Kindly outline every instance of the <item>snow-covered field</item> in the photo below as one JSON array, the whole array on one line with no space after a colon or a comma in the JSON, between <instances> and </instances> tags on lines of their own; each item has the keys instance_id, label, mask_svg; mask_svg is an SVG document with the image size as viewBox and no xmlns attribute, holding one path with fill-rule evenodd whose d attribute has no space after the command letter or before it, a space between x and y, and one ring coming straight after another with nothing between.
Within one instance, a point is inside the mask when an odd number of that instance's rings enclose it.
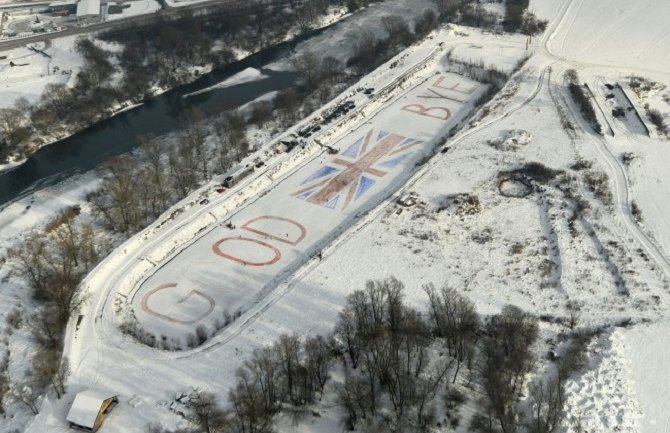
<instances>
[{"instance_id":1,"label":"snow-covered field","mask_svg":"<svg viewBox=\"0 0 670 433\"><path fill-rule=\"evenodd\" d=\"M0 108L11 107L18 98L24 97L31 103L38 101L47 84L73 84L76 75L83 62L81 56L75 52L74 45L75 37L66 37L53 40L47 48L37 43L36 48L41 49L52 57L50 58L24 47L2 53L8 57L0 61ZM17 66L9 66L11 61Z\"/></svg>"},{"instance_id":2,"label":"snow-covered field","mask_svg":"<svg viewBox=\"0 0 670 433\"><path fill-rule=\"evenodd\" d=\"M141 432L150 420L173 428L184 422L169 409L176 392L198 387L224 396L239 365L256 348L272 342L282 333L328 334L347 295L371 280L395 275L405 283L408 302L422 309L427 305L423 284L448 285L465 293L483 314L495 313L510 303L543 317L566 318L568 302L580 307L580 325L605 329L588 345L588 367L566 382L568 417L561 431L577 433L577 424L589 432L670 432L668 315L670 280L670 180L668 139L646 131L630 110L619 120L610 111L627 103L615 85L619 84L646 122L643 107L647 101L667 115L670 107L664 95L670 82L668 2L645 0L633 3L620 0L532 0L530 9L551 22L544 36L533 40L530 49L534 56L474 121L461 124L483 86L445 71L444 56L449 48L458 60L482 59L506 71L526 54L524 38L483 34L475 29L452 28L401 55L400 65L372 72L363 85L377 89L370 100L351 89L341 98L355 100L356 110L342 123L320 131L305 148L277 157L221 197L202 191L179 204L187 210L171 221L165 218L118 248L82 284L90 295L79 330L70 325L66 350L73 366L69 392L63 400L47 399L28 431L66 432L63 419L76 392L91 386L119 393L121 401L101 431ZM152 333L182 340L200 324L215 329L225 310L239 316L198 349L170 352L150 348L119 332L119 324L132 319ZM593 135L570 99L561 75L572 67L591 88L604 135ZM531 188L505 173L535 162L554 170L554 179ZM635 95L625 78L632 73L660 81L652 94ZM340 430L333 411L304 432ZM2 213L2 239L9 239L25 228ZM424 158L456 124L463 128L431 159ZM336 56L354 40L353 34L333 39L328 55ZM557 324L542 322L543 335L554 336ZM588 182L599 177L605 193L594 193ZM234 80L257 80L258 71L246 71ZM577 213L574 196L586 202ZM332 146L338 154L329 154L319 144ZM328 35L315 46L326 49Z\"/></svg>"}]
</instances>

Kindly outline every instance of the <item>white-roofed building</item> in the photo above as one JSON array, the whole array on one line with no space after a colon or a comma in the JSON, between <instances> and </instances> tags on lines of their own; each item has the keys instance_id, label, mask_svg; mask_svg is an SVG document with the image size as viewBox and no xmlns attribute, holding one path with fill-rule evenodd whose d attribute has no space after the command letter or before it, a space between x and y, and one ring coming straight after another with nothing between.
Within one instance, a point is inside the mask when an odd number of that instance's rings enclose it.
<instances>
[{"instance_id":1,"label":"white-roofed building","mask_svg":"<svg viewBox=\"0 0 670 433\"><path fill-rule=\"evenodd\" d=\"M96 432L100 427L104 421L104 417L113 407L118 401L117 395L96 390L86 390L77 394L74 400L66 418L71 428L75 428L87 431Z\"/></svg>"},{"instance_id":2,"label":"white-roofed building","mask_svg":"<svg viewBox=\"0 0 670 433\"><path fill-rule=\"evenodd\" d=\"M80 0L77 5L77 21L91 21L100 17L101 9L101 0Z\"/></svg>"}]
</instances>

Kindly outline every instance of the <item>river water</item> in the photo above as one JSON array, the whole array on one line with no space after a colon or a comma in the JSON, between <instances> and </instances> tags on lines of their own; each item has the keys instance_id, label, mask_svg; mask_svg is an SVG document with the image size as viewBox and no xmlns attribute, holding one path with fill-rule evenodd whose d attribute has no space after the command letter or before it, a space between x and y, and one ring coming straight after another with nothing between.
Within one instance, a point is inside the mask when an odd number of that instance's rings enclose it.
<instances>
[{"instance_id":1,"label":"river water","mask_svg":"<svg viewBox=\"0 0 670 433\"><path fill-rule=\"evenodd\" d=\"M194 82L174 89L153 98L142 105L125 111L67 138L44 147L29 157L27 161L15 168L0 172L0 207L26 196L37 190L57 184L75 174L84 173L96 168L109 157L127 153L138 147L138 136L147 134L162 135L178 130L180 114L190 108L197 108L206 116L228 109L235 108L253 100L266 93L281 90L297 84L298 76L293 72L279 72L263 69L262 66L289 54L297 42L318 33L314 32L297 40L284 43L248 57L243 60L204 75ZM212 90L188 97L183 96L212 86L249 67L261 69L265 78L260 80Z\"/></svg>"}]
</instances>

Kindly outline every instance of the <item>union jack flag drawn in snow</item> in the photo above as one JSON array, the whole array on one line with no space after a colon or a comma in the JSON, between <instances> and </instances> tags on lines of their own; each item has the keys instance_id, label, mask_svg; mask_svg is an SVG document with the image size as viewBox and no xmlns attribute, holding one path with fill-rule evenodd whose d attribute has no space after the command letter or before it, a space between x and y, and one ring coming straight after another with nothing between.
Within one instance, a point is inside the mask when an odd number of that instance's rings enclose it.
<instances>
[{"instance_id":1,"label":"union jack flag drawn in snow","mask_svg":"<svg viewBox=\"0 0 670 433\"><path fill-rule=\"evenodd\" d=\"M291 194L302 200L332 209L340 208L343 210L366 193L381 178L385 176L413 153L414 147L422 142L385 131L378 131L370 130L366 135L361 137L326 165L315 172L304 180L301 184L301 189Z\"/></svg>"}]
</instances>

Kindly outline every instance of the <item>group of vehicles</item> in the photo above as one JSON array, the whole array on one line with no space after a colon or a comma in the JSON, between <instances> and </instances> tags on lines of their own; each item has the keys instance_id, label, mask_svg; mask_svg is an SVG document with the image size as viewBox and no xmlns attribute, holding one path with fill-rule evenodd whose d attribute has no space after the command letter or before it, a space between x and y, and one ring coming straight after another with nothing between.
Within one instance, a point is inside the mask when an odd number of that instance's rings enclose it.
<instances>
[{"instance_id":1,"label":"group of vehicles","mask_svg":"<svg viewBox=\"0 0 670 433\"><path fill-rule=\"evenodd\" d=\"M298 131L298 136L305 138L309 138L313 134L321 129L322 125L326 125L337 118L346 114L352 109L356 107L353 101L349 100L337 106L331 111L319 118L318 117L311 123Z\"/></svg>"},{"instance_id":2,"label":"group of vehicles","mask_svg":"<svg viewBox=\"0 0 670 433\"><path fill-rule=\"evenodd\" d=\"M321 117L317 117L307 125L294 133L289 134L285 140L279 142L285 147L285 151L289 152L296 146L302 143L304 139L308 138L315 133L321 130L323 125L327 124L346 114L351 110L355 108L356 104L352 101L348 100L329 111ZM235 172L224 179L220 186L216 190L221 193L237 184L243 179L252 173L255 169L264 165L264 163L261 159L257 158L253 164L248 164L240 168ZM325 146L329 153L336 153L337 150L329 146Z\"/></svg>"}]
</instances>

